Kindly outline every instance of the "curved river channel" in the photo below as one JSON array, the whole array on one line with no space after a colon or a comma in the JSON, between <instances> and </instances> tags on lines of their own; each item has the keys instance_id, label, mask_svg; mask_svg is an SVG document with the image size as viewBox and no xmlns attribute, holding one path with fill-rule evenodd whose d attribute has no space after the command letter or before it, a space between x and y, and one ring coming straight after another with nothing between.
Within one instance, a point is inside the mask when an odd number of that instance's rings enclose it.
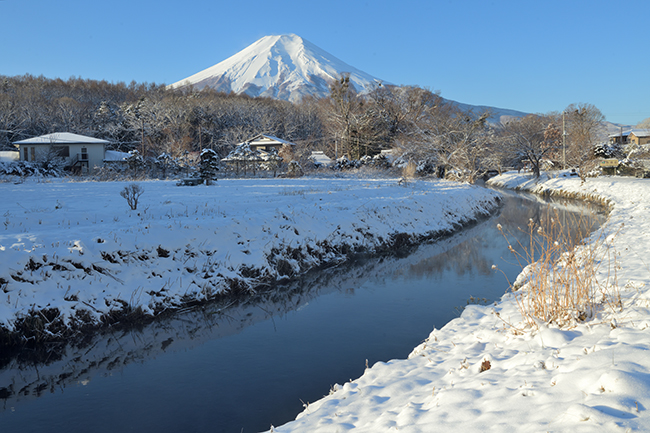
<instances>
[{"instance_id":1,"label":"curved river channel","mask_svg":"<svg viewBox=\"0 0 650 433\"><path fill-rule=\"evenodd\" d=\"M136 330L107 332L90 338L81 349L69 347L39 353L40 361L34 361L31 352L10 360L0 355L0 432L212 432L245 433L263 431L294 419L307 403L323 397L336 382L340 384L360 376L368 363L406 357L432 331L458 316L468 302L491 303L500 299L509 286L505 276L491 269L495 263L513 282L520 270L496 226L499 222L514 237L526 238L516 228L526 228L529 219L547 218L549 209L557 209L564 220L576 223L575 215L586 215L590 231L605 219L605 214L578 204L560 201L549 204L538 197L505 192L503 206L498 214L437 243L421 246L408 256L371 259L313 273L293 284L236 304L213 304L179 313Z\"/></svg>"}]
</instances>

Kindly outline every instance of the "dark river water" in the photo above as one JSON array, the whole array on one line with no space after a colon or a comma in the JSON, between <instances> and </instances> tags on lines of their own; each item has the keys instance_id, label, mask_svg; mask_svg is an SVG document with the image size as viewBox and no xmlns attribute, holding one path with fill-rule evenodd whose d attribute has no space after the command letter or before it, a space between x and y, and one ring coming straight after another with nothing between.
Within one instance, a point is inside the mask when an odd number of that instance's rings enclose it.
<instances>
[{"instance_id":1,"label":"dark river water","mask_svg":"<svg viewBox=\"0 0 650 433\"><path fill-rule=\"evenodd\" d=\"M505 192L504 204L499 214L436 244L423 245L407 257L372 259L313 273L291 285L236 304L215 304L182 312L138 330L106 332L89 340L82 348L69 347L50 353L45 363L15 358L0 364L0 432L257 432L292 421L305 405L327 395L332 385L355 379L376 362L405 357L436 327L440 328L459 315L467 303L489 303L499 300L509 286L505 276L491 268L494 263L513 281L520 270L495 225L500 224L516 238L525 239L517 227L525 229L529 219L547 218L548 209L556 209L566 223L575 222L577 213L588 216L590 229L604 219L603 213L560 201L550 205L539 198Z\"/></svg>"}]
</instances>

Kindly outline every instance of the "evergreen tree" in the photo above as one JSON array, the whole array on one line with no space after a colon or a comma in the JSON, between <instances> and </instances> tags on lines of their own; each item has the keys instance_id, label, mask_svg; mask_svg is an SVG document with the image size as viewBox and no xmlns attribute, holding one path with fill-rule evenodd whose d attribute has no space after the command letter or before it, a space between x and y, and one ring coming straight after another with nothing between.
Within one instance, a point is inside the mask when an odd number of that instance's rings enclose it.
<instances>
[{"instance_id":1,"label":"evergreen tree","mask_svg":"<svg viewBox=\"0 0 650 433\"><path fill-rule=\"evenodd\" d=\"M172 157L169 153L164 152L156 158L154 162L155 164L161 172L163 180L170 172L173 174L178 172L181 170L181 166L177 158Z\"/></svg>"},{"instance_id":2,"label":"evergreen tree","mask_svg":"<svg viewBox=\"0 0 650 433\"><path fill-rule=\"evenodd\" d=\"M216 175L219 168L219 158L217 154L214 150L210 149L203 149L200 155L200 177L205 181L206 185L211 185L212 180L216 179Z\"/></svg>"},{"instance_id":3,"label":"evergreen tree","mask_svg":"<svg viewBox=\"0 0 650 433\"><path fill-rule=\"evenodd\" d=\"M267 170L273 170L273 175L275 178L277 171L281 164L283 160L276 149L272 149L259 157L265 162L261 166Z\"/></svg>"},{"instance_id":4,"label":"evergreen tree","mask_svg":"<svg viewBox=\"0 0 650 433\"><path fill-rule=\"evenodd\" d=\"M137 150L133 150L129 152L129 156L125 158L126 163L132 172L133 176L140 170L144 168L144 160L141 154Z\"/></svg>"}]
</instances>

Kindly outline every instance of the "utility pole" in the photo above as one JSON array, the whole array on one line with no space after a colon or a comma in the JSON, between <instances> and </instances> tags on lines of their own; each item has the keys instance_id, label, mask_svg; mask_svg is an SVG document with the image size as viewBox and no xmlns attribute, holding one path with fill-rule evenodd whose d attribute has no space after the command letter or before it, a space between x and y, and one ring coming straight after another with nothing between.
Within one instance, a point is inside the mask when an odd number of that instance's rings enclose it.
<instances>
[{"instance_id":1,"label":"utility pole","mask_svg":"<svg viewBox=\"0 0 650 433\"><path fill-rule=\"evenodd\" d=\"M620 136L619 145L623 146L623 129L621 125L620 130Z\"/></svg>"},{"instance_id":2,"label":"utility pole","mask_svg":"<svg viewBox=\"0 0 650 433\"><path fill-rule=\"evenodd\" d=\"M142 155L143 161L145 156L145 152L144 131L144 119L142 116L141 121L141 143Z\"/></svg>"},{"instance_id":3,"label":"utility pole","mask_svg":"<svg viewBox=\"0 0 650 433\"><path fill-rule=\"evenodd\" d=\"M565 124L565 112L564 110L562 114L563 124L563 168L565 171L566 167L566 136L567 136Z\"/></svg>"},{"instance_id":4,"label":"utility pole","mask_svg":"<svg viewBox=\"0 0 650 433\"><path fill-rule=\"evenodd\" d=\"M338 160L338 136L335 136L335 160Z\"/></svg>"}]
</instances>

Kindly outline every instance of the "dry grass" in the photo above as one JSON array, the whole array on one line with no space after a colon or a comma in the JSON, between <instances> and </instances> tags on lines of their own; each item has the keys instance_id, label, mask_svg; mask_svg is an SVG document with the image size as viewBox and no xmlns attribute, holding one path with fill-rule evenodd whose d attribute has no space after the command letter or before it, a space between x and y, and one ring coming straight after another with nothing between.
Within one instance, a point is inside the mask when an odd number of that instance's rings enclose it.
<instances>
[{"instance_id":1,"label":"dry grass","mask_svg":"<svg viewBox=\"0 0 650 433\"><path fill-rule=\"evenodd\" d=\"M557 211L549 221L542 221L538 224L530 220L525 245L518 242L519 249L515 249L510 243L508 235L498 226L508 243L509 248L522 268L522 272L511 287L512 291L519 291L516 296L519 309L523 317L525 324L535 328L541 323L553 323L561 327L569 327L592 318L604 307L621 308L620 292L617 285L615 251L612 244L616 235L608 236L601 230L581 245L580 230L569 231L569 226L577 224L585 229L588 220L581 216L569 222L561 220Z\"/></svg>"},{"instance_id":2,"label":"dry grass","mask_svg":"<svg viewBox=\"0 0 650 433\"><path fill-rule=\"evenodd\" d=\"M402 170L402 177L406 179L413 179L415 176L417 169L417 168L416 164L412 162L408 162L408 163Z\"/></svg>"}]
</instances>

